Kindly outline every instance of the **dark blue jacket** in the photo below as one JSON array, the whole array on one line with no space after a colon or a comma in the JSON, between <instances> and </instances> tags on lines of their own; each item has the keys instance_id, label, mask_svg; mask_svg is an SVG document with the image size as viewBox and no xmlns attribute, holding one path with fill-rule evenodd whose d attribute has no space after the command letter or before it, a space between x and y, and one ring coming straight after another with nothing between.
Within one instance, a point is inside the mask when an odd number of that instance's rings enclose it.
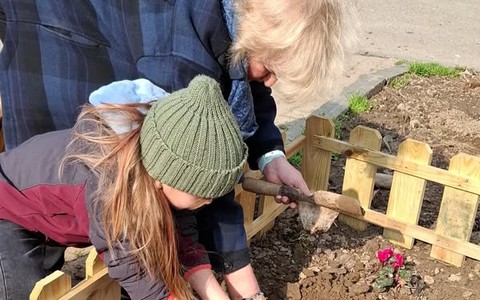
<instances>
[{"instance_id":1,"label":"dark blue jacket","mask_svg":"<svg viewBox=\"0 0 480 300\"><path fill-rule=\"evenodd\" d=\"M223 18L220 0L71 0L0 0L0 35L4 44L0 57L0 89L3 107L3 125L7 148L13 148L34 135L49 131L69 128L73 125L81 105L87 102L89 94L101 86L116 80L146 78L170 92L183 88L198 74L206 74L220 81L225 98L230 94L232 79L239 79L246 74L228 68L227 50L231 41ZM218 261L228 273L248 264L248 253L241 209L232 199L231 195L225 199L216 201L196 214L195 218L201 224L200 235L203 244L222 254ZM274 149L283 149L280 133L274 124L276 108L270 89L266 88L260 83L251 83L256 120L259 127L256 133L245 141L249 147L249 163L252 168L257 168L256 160L263 154ZM191 232L193 237L190 242L194 245L197 239L195 226L189 226L181 232ZM191 265L202 263L202 258Z\"/></svg>"},{"instance_id":2,"label":"dark blue jacket","mask_svg":"<svg viewBox=\"0 0 480 300\"><path fill-rule=\"evenodd\" d=\"M221 83L226 99L230 91L231 80L244 76L243 72L228 69L227 55L230 39L222 13L221 0L166 0L162 1L98 0L67 1L57 0L0 0L0 31L4 46L0 58L1 95L3 107L3 124L7 149L14 147L36 134L54 130L71 128L78 113L79 106L86 102L90 93L99 87L116 80L146 78L169 92L183 88L198 74L207 74ZM283 149L281 136L274 124L276 108L270 89L266 88L260 83L251 83L256 117L259 128L255 135L246 140L250 150L249 164L256 169L256 160L263 154L274 149Z\"/></svg>"}]
</instances>

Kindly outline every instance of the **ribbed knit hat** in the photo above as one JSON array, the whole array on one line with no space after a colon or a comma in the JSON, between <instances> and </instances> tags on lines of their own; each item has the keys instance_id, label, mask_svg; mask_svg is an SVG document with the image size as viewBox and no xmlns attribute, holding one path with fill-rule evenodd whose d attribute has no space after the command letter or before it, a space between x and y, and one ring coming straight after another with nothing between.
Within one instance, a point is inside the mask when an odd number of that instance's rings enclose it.
<instances>
[{"instance_id":1,"label":"ribbed knit hat","mask_svg":"<svg viewBox=\"0 0 480 300\"><path fill-rule=\"evenodd\" d=\"M152 106L145 117L140 134L140 140L142 161L149 175L161 182L186 193L206 198L214 198L219 197L231 191L241 176L247 157L247 147L243 142L238 126L221 92L219 84L207 76L201 75L194 78L190 83L188 87L177 91L159 101Z\"/></svg>"}]
</instances>

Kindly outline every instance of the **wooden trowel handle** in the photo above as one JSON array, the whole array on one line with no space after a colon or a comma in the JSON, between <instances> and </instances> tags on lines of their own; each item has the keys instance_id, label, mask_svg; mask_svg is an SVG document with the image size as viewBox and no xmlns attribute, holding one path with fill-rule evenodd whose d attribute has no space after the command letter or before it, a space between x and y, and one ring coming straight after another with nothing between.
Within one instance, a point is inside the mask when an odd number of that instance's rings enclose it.
<instances>
[{"instance_id":1,"label":"wooden trowel handle","mask_svg":"<svg viewBox=\"0 0 480 300\"><path fill-rule=\"evenodd\" d=\"M307 202L322 206L336 211L355 216L362 216L364 212L357 199L341 195L326 191L317 191L311 196L306 196L299 191L292 187L279 185L262 180L247 177L243 178L242 186L244 190L255 193L272 196L280 195L287 196L290 200Z\"/></svg>"},{"instance_id":2,"label":"wooden trowel handle","mask_svg":"<svg viewBox=\"0 0 480 300\"><path fill-rule=\"evenodd\" d=\"M265 195L274 196L278 195L287 196L290 200L295 201L304 201L308 202L315 203L313 196L307 196L302 193L296 189L290 186L280 185L262 180L251 178L246 176L243 180L242 185L243 189L247 191Z\"/></svg>"}]
</instances>

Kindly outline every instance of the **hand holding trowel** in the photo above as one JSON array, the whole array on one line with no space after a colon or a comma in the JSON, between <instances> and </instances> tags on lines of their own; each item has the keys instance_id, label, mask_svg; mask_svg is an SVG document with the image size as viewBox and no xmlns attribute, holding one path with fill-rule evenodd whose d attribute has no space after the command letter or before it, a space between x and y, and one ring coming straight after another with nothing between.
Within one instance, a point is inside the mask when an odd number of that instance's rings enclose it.
<instances>
[{"instance_id":1,"label":"hand holding trowel","mask_svg":"<svg viewBox=\"0 0 480 300\"><path fill-rule=\"evenodd\" d=\"M326 191L316 191L310 196L306 196L292 187L279 185L265 181L248 177L243 178L242 186L244 190L260 194L274 196L279 195L286 196L291 200L296 201L299 205L299 215L304 227L312 232L319 231L327 231L340 212L346 214L354 216L362 216L364 212L357 199Z\"/></svg>"}]
</instances>

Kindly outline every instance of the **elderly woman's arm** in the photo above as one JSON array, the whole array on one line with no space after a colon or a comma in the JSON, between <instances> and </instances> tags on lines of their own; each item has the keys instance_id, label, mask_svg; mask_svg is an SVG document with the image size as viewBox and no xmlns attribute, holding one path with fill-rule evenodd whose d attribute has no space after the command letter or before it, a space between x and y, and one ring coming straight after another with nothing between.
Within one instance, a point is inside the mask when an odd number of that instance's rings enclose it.
<instances>
[{"instance_id":1,"label":"elderly woman's arm","mask_svg":"<svg viewBox=\"0 0 480 300\"><path fill-rule=\"evenodd\" d=\"M270 89L265 87L262 82L251 82L252 92L255 104L255 112L256 118L259 128L255 134L246 140L249 147L249 164L252 169L258 168L258 161L262 155L273 150L284 152L284 148L283 143L279 129L275 126L274 121L276 114L276 105L271 93ZM267 181L294 187L298 189L303 193L307 195L311 194L305 181L300 172L289 163L284 156L279 156L265 165L262 171ZM286 197L276 197L275 200L280 203L289 204L292 208L296 207L296 203L292 202Z\"/></svg>"},{"instance_id":2,"label":"elderly woman's arm","mask_svg":"<svg viewBox=\"0 0 480 300\"><path fill-rule=\"evenodd\" d=\"M224 276L229 294L232 300L249 299L261 300L265 298L261 292L258 283L254 274L252 266L250 264L236 271L229 274L225 274Z\"/></svg>"},{"instance_id":3,"label":"elderly woman's arm","mask_svg":"<svg viewBox=\"0 0 480 300\"><path fill-rule=\"evenodd\" d=\"M264 86L262 82L251 81L250 84L253 96L255 116L258 128L254 135L245 140L245 141L249 147L249 156L248 161L251 169L258 169L258 159L264 154L273 150L279 150L283 152L284 148L281 134L274 122L277 110L275 102L271 94L271 89Z\"/></svg>"}]
</instances>

